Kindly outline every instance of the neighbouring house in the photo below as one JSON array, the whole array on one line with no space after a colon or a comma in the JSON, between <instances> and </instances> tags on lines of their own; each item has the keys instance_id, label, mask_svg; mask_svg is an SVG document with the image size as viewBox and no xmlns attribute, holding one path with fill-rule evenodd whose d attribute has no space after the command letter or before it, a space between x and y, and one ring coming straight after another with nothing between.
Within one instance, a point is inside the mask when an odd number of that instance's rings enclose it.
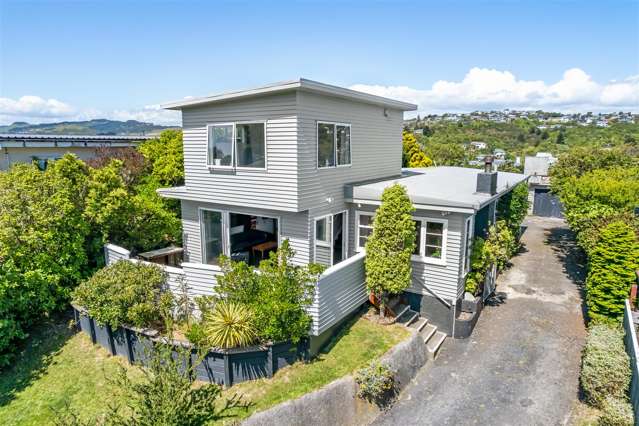
<instances>
[{"instance_id":1,"label":"neighbouring house","mask_svg":"<svg viewBox=\"0 0 639 426\"><path fill-rule=\"evenodd\" d=\"M479 150L483 150L487 148L487 144L485 142L477 141L471 141L469 145L474 149Z\"/></svg>"},{"instance_id":2,"label":"neighbouring house","mask_svg":"<svg viewBox=\"0 0 639 426\"><path fill-rule=\"evenodd\" d=\"M367 301L368 295L365 287L364 250L384 188L397 182L405 186L416 209L414 214L418 243L413 259L413 284L403 296L410 307L448 335L453 334L464 293L465 276L469 268L472 239L477 235L485 235L489 225L495 221L496 204L499 198L525 179L525 175L452 167L401 169L403 112L417 109L415 105L303 79L250 89L171 103L163 107L182 111L185 175L185 186L157 190L164 197L180 200L184 237L184 260L180 269L171 267L171 273L185 275L189 289L195 295L210 294L220 273L219 256L224 254L235 260L256 265L287 238L295 252L294 261L299 264L315 262L328 266L317 284L315 302L309 311L313 319L311 346L317 348L328 339L346 317Z\"/></svg>"},{"instance_id":3,"label":"neighbouring house","mask_svg":"<svg viewBox=\"0 0 639 426\"><path fill-rule=\"evenodd\" d=\"M529 214L546 217L563 217L562 206L557 196L551 193L549 170L552 165L558 160L549 153L540 152L533 156L526 156L524 163L524 175L528 176L529 200Z\"/></svg>"},{"instance_id":4,"label":"neighbouring house","mask_svg":"<svg viewBox=\"0 0 639 426\"><path fill-rule=\"evenodd\" d=\"M92 135L88 136L70 135L46 135L24 134L0 134L0 170L7 170L13 163L36 163L41 169L45 169L48 163L60 158L67 153L72 153L82 160L86 160L94 157L97 149L103 147L112 148L135 147L141 142L150 138L146 136L112 136Z\"/></svg>"},{"instance_id":5,"label":"neighbouring house","mask_svg":"<svg viewBox=\"0 0 639 426\"><path fill-rule=\"evenodd\" d=\"M506 156L506 151L502 149L495 149L493 153L494 158L498 160L505 160Z\"/></svg>"}]
</instances>

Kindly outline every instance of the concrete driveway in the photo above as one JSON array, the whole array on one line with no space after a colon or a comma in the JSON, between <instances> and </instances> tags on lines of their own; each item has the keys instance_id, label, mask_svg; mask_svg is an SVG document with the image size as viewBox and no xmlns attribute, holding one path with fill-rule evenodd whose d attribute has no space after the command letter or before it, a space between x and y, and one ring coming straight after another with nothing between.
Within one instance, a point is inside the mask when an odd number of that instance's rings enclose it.
<instances>
[{"instance_id":1,"label":"concrete driveway","mask_svg":"<svg viewBox=\"0 0 639 426\"><path fill-rule=\"evenodd\" d=\"M530 217L526 221L527 229L523 237L524 251L513 259L513 265L498 278L496 291L505 297L503 303L485 308L471 337L464 340L447 339L437 359L425 367L404 391L393 408L375 422L379 425L560 425L570 423L571 411L578 396L578 377L581 351L585 335L581 304L580 287L583 277L583 269L570 232L562 220Z\"/></svg>"}]
</instances>

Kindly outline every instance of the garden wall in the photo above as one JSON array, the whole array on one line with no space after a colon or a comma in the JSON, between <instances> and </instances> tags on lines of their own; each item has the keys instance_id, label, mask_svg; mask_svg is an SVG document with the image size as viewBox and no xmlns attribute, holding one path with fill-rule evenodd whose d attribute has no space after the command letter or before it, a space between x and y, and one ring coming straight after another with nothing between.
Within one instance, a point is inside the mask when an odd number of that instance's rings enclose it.
<instances>
[{"instance_id":1,"label":"garden wall","mask_svg":"<svg viewBox=\"0 0 639 426\"><path fill-rule=\"evenodd\" d=\"M92 318L87 315L80 307L74 306L75 321L78 328L89 336L94 344L98 344L114 355L122 356L132 363L146 364L154 343L169 344L176 348L181 346L189 349L191 353L191 363L197 363L195 370L199 380L230 386L236 383L267 377L272 377L275 372L299 360L307 357L308 342L303 342L297 345L288 342L228 350L210 350L203 356L191 345L186 342L171 341L158 335L155 330L144 330L126 327L120 327L113 329L107 325L100 325Z\"/></svg>"},{"instance_id":2,"label":"garden wall","mask_svg":"<svg viewBox=\"0 0 639 426\"><path fill-rule=\"evenodd\" d=\"M349 375L333 382L320 389L293 400L288 401L261 412L256 413L243 422L243 426L265 426L279 424L286 424L290 426L308 426L361 425L371 423L381 412L377 406L364 401L357 397L357 391L358 387L353 377ZM404 388L428 360L427 350L420 333L414 332L411 337L395 346L384 355L381 360L393 370L398 392Z\"/></svg>"},{"instance_id":3,"label":"garden wall","mask_svg":"<svg viewBox=\"0 0 639 426\"><path fill-rule=\"evenodd\" d=\"M626 298L625 305L623 323L625 334L625 343L626 351L630 358L632 374L630 389L630 401L633 407L635 419L635 425L639 425L639 346L635 327L629 301Z\"/></svg>"}]
</instances>

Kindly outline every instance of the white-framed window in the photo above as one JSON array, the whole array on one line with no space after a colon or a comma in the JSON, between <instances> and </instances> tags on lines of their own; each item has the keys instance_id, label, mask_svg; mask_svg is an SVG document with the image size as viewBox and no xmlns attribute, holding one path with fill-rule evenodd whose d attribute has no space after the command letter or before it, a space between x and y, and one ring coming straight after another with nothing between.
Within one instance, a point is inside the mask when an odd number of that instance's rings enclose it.
<instances>
[{"instance_id":1,"label":"white-framed window","mask_svg":"<svg viewBox=\"0 0 639 426\"><path fill-rule=\"evenodd\" d=\"M315 240L317 245L324 246L330 246L329 232L330 226L329 216L323 216L325 217L315 218Z\"/></svg>"},{"instance_id":2,"label":"white-framed window","mask_svg":"<svg viewBox=\"0 0 639 426\"><path fill-rule=\"evenodd\" d=\"M356 251L362 251L365 247L366 242L372 233L374 220L374 213L368 212L356 211Z\"/></svg>"},{"instance_id":3,"label":"white-framed window","mask_svg":"<svg viewBox=\"0 0 639 426\"><path fill-rule=\"evenodd\" d=\"M207 125L207 166L214 168L266 169L266 122L262 121L247 122L216 123Z\"/></svg>"},{"instance_id":4,"label":"white-framed window","mask_svg":"<svg viewBox=\"0 0 639 426\"><path fill-rule=\"evenodd\" d=\"M429 263L445 265L446 261L446 255L447 233L448 221L445 219L438 219L418 217L414 217L416 237L416 245L413 255L413 260ZM372 234L374 217L374 213L357 211L356 214L356 247L357 251L363 250L368 237Z\"/></svg>"},{"instance_id":5,"label":"white-framed window","mask_svg":"<svg viewBox=\"0 0 639 426\"><path fill-rule=\"evenodd\" d=\"M346 123L323 122L317 121L317 168L327 168L345 166L351 166L351 125Z\"/></svg>"},{"instance_id":6,"label":"white-framed window","mask_svg":"<svg viewBox=\"0 0 639 426\"><path fill-rule=\"evenodd\" d=\"M474 216L471 216L466 219L464 228L465 232L464 258L463 262L462 271L463 275L466 275L470 270L471 257L473 240L474 228Z\"/></svg>"},{"instance_id":7,"label":"white-framed window","mask_svg":"<svg viewBox=\"0 0 639 426\"><path fill-rule=\"evenodd\" d=\"M200 208L199 213L201 236L202 264L219 265L219 257L223 254L229 257L234 261L243 261L252 266L258 266L259 262L267 258L271 251L276 251L280 244L280 218L255 214Z\"/></svg>"}]
</instances>

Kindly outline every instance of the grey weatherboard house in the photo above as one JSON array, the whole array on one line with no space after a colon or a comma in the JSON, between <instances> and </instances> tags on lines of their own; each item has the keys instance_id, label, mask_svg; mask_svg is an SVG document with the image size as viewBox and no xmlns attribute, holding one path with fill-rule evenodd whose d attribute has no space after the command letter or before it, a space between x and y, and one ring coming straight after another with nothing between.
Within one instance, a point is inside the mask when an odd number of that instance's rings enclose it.
<instances>
[{"instance_id":1,"label":"grey weatherboard house","mask_svg":"<svg viewBox=\"0 0 639 426\"><path fill-rule=\"evenodd\" d=\"M405 296L411 306L450 336L453 332L464 292L464 277L468 269L471 238L485 231L494 220L496 202L500 196L525 179L524 175L449 167L402 170L402 144L403 112L417 109L416 105L302 79L252 89L174 102L163 107L182 111L184 141L185 186L158 190L163 197L180 200L184 235L184 261L181 268L171 268L169 272L186 276L189 290L195 295L212 293L220 269L217 265L220 253L255 265L286 238L295 252L294 261L300 264L316 262L329 266L318 283L314 305L309 309L313 320L311 344L312 353L330 337L337 326L369 298L365 287L364 244L372 228L372 220L384 187L396 182L405 185L415 206L419 245L413 259L414 281Z\"/></svg>"}]
</instances>

